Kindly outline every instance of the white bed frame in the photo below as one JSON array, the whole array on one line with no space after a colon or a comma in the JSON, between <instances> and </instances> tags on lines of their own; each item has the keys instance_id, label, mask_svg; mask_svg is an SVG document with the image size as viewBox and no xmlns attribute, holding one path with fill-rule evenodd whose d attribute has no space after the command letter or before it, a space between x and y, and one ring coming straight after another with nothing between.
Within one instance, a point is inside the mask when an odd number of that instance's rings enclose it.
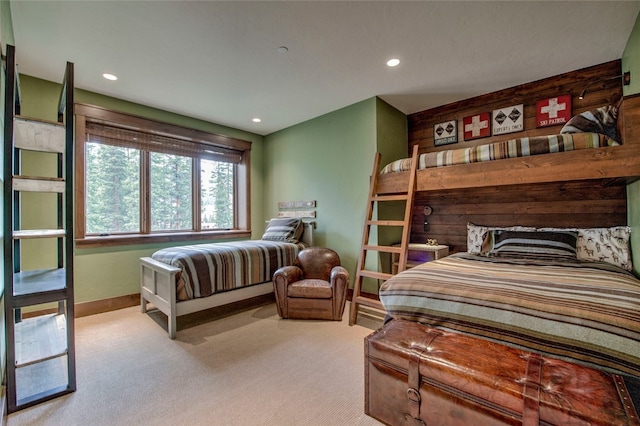
<instances>
[{"instance_id":1,"label":"white bed frame","mask_svg":"<svg viewBox=\"0 0 640 426\"><path fill-rule=\"evenodd\" d=\"M176 301L177 287L176 273L181 272L179 268L157 261L149 257L144 257L140 259L141 274L140 278L141 286L141 313L147 313L147 303L151 303L156 309L168 316L168 333L170 339L174 339L176 335L177 317L188 314L271 293L273 292L273 285L271 281L214 294L207 297L181 301ZM304 228L301 240L309 246L313 246L313 230L316 222L303 222Z\"/></svg>"}]
</instances>

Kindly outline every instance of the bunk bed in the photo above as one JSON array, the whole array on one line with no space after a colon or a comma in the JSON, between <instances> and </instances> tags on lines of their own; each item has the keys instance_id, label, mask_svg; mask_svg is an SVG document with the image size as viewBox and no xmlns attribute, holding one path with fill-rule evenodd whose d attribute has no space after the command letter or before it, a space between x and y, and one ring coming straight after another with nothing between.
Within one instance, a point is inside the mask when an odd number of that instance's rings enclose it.
<instances>
[{"instance_id":1,"label":"bunk bed","mask_svg":"<svg viewBox=\"0 0 640 426\"><path fill-rule=\"evenodd\" d=\"M176 338L177 326L177 317L243 300L265 295L273 292L272 275L278 268L292 264L299 251L313 245L313 232L314 222L297 219L272 219L267 225L265 232L260 240L247 240L173 247L159 250L150 257L144 257L140 259L141 304L142 312L146 314L148 302L168 317L168 334L171 339Z\"/></svg>"},{"instance_id":2,"label":"bunk bed","mask_svg":"<svg viewBox=\"0 0 640 426\"><path fill-rule=\"evenodd\" d=\"M640 174L640 159L638 155L640 142L626 143L619 145L607 145L594 149L582 149L564 152L501 159L497 161L450 165L445 167L418 168L416 178L416 192L433 190L521 184L613 178L637 179ZM379 194L388 194L406 191L409 175L407 171L390 172L379 175L377 190ZM639 133L630 123L626 133ZM632 113L636 124L640 118L637 113Z\"/></svg>"},{"instance_id":3,"label":"bunk bed","mask_svg":"<svg viewBox=\"0 0 640 426\"><path fill-rule=\"evenodd\" d=\"M640 280L631 272L629 227L605 228L595 222L588 228L556 228L541 220L532 227L478 227L469 223L469 240L480 240L478 247L404 271L386 281L379 290L380 301L387 313L385 325L365 340L365 412L388 424L400 421L428 422L426 412L435 413L442 409L426 402L440 401L452 411L443 414L446 424L468 424L481 412L494 419L492 424L504 424L490 416L506 416L505 424L525 424L525 412L531 401L527 393L528 377L514 393L523 392L514 412L504 408L502 381L506 376L525 373L508 371L509 353L528 360L525 369L529 375L530 360L542 355L542 371L551 371L556 359L566 361L567 378L558 376L547 385L536 381L536 410L548 409L564 415L582 416L571 403L570 397L580 379L575 377L579 368L613 375L623 404L610 402L622 424L639 424L636 410L640 407ZM416 171L416 191L420 193L453 189L602 179L624 184L638 180L640 173L640 95L624 99L619 119L620 143L611 143L603 136L594 148L510 158L506 155L496 161L467 163L471 154L446 152L421 157L421 163L434 165ZM405 171L407 158L385 166L378 178L374 193L387 195L404 192L411 173ZM490 353L488 341L504 354L504 363L483 384L475 367L491 363L483 357ZM434 384L441 368L457 378L444 391ZM604 251L612 249L612 256L593 255L585 245L587 240ZM471 337L476 341L467 347L452 345L460 335ZM454 165L438 164L442 158L463 158ZM575 424L599 424L595 418L583 417ZM466 386L479 393L470 397L461 389ZM543 424L541 411L532 424ZM470 416L463 419L452 418L453 411L462 416ZM445 347L457 354L446 355ZM431 372L420 365L432 365ZM567 246L567 253L557 249ZM620 420L628 415L629 423ZM489 148L473 147L479 151Z\"/></svg>"}]
</instances>

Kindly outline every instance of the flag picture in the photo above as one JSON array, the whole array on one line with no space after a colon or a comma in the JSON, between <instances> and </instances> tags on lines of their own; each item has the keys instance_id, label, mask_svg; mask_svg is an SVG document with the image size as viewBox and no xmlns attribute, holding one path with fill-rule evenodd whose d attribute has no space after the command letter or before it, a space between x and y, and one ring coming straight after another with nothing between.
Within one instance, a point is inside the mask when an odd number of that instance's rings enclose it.
<instances>
[{"instance_id":1,"label":"flag picture","mask_svg":"<svg viewBox=\"0 0 640 426\"><path fill-rule=\"evenodd\" d=\"M564 95L543 100L539 100L536 104L536 127L542 127L564 124L569 121L572 116L571 109L571 95Z\"/></svg>"},{"instance_id":2,"label":"flag picture","mask_svg":"<svg viewBox=\"0 0 640 426\"><path fill-rule=\"evenodd\" d=\"M463 120L464 141L480 138L491 136L491 127L490 123L491 119L491 114L488 112L466 117Z\"/></svg>"}]
</instances>

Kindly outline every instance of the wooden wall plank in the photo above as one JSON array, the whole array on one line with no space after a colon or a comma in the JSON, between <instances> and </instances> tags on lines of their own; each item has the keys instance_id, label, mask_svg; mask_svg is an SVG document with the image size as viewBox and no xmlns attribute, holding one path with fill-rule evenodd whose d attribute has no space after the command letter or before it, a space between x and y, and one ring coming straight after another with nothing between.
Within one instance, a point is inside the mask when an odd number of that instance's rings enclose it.
<instances>
[{"instance_id":1,"label":"wooden wall plank","mask_svg":"<svg viewBox=\"0 0 640 426\"><path fill-rule=\"evenodd\" d=\"M420 147L420 153L434 151L467 147L507 140L515 138L546 135L559 133L563 125L535 128L535 104L539 100L566 94L572 94L572 115L616 102L622 97L622 79L605 80L607 79L621 74L621 60L616 60L602 64L487 94L408 115L409 144L408 142L407 153L411 152L412 146L417 143ZM525 122L524 131L468 141L464 141L462 121L463 117L519 104L524 104ZM433 126L438 123L458 119L458 143L437 147L433 145ZM579 95L588 84L599 79L604 80L590 86L587 95L583 100L579 99Z\"/></svg>"},{"instance_id":2,"label":"wooden wall plank","mask_svg":"<svg viewBox=\"0 0 640 426\"><path fill-rule=\"evenodd\" d=\"M586 181L507 186L433 191L417 193L412 210L412 227L411 238L412 242L423 242L428 238L436 238L439 243L449 245L452 252L466 251L466 234L468 221L479 225L498 226L520 225L538 227L578 227L583 228L622 225L626 224L626 189L624 185L610 185L608 180ZM425 233L423 209L426 204L433 208L433 214L426 218L429 224L429 231Z\"/></svg>"}]
</instances>

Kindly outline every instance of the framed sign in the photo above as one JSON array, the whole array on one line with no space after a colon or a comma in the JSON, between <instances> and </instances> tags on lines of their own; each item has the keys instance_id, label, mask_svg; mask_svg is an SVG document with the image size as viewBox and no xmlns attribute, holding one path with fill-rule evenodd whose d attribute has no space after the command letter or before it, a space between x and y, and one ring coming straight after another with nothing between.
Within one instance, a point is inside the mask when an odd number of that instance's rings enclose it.
<instances>
[{"instance_id":1,"label":"framed sign","mask_svg":"<svg viewBox=\"0 0 640 426\"><path fill-rule=\"evenodd\" d=\"M490 124L491 118L491 114L488 112L475 115L466 117L463 120L464 141L480 138L487 137L491 135L491 128Z\"/></svg>"},{"instance_id":2,"label":"framed sign","mask_svg":"<svg viewBox=\"0 0 640 426\"><path fill-rule=\"evenodd\" d=\"M571 95L563 95L557 97L541 100L536 103L536 127L542 127L564 124L569 121L572 115L571 102Z\"/></svg>"},{"instance_id":3,"label":"framed sign","mask_svg":"<svg viewBox=\"0 0 640 426\"><path fill-rule=\"evenodd\" d=\"M457 126L457 120L446 121L448 122L439 123L434 125L434 145L437 146L455 143L459 142L458 141Z\"/></svg>"},{"instance_id":4,"label":"framed sign","mask_svg":"<svg viewBox=\"0 0 640 426\"><path fill-rule=\"evenodd\" d=\"M524 104L517 105L499 109L493 111L492 118L492 135L498 135L522 131L524 128Z\"/></svg>"}]
</instances>

